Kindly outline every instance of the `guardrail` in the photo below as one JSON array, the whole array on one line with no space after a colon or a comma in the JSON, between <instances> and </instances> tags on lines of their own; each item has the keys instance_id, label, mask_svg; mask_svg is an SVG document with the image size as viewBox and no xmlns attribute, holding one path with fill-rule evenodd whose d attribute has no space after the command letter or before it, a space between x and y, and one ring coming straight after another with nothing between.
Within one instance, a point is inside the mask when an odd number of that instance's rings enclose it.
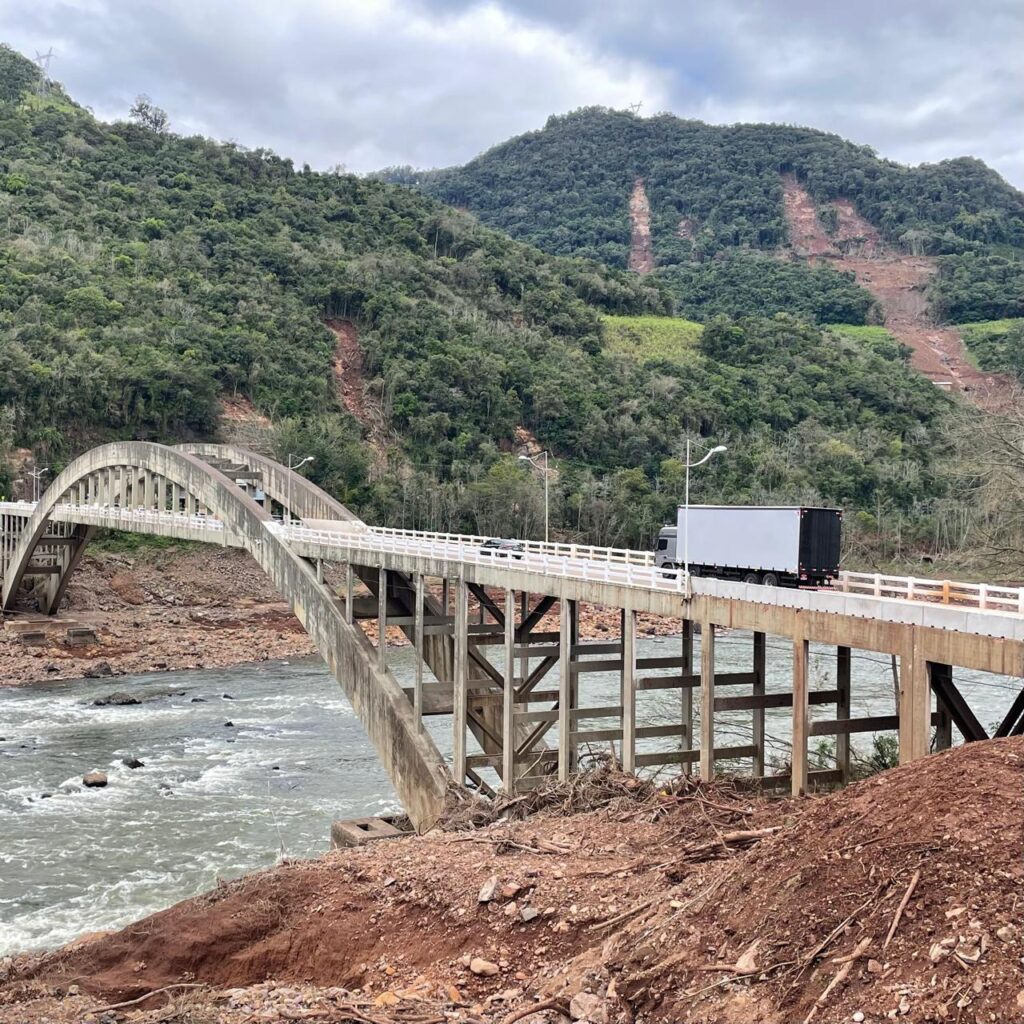
<instances>
[{"instance_id":1,"label":"guardrail","mask_svg":"<svg viewBox=\"0 0 1024 1024\"><path fill-rule=\"evenodd\" d=\"M578 544L516 539L525 552L594 561L604 561L642 566L654 566L653 552ZM369 526L369 532L382 536L405 537L413 539L481 545L494 537L425 531L406 530L394 528Z\"/></svg>"},{"instance_id":2,"label":"guardrail","mask_svg":"<svg viewBox=\"0 0 1024 1024\"><path fill-rule=\"evenodd\" d=\"M1024 588L929 579L849 572L840 572L833 589L852 594L938 604L964 606L985 610L1013 611L1024 615Z\"/></svg>"},{"instance_id":3,"label":"guardrail","mask_svg":"<svg viewBox=\"0 0 1024 1024\"><path fill-rule=\"evenodd\" d=\"M434 539L422 535L370 533L347 533L342 535L337 532L273 523L267 527L283 539L343 547L351 550L427 557L485 566L502 563L511 568L553 576L616 584L653 590L678 592L684 590L684 572L629 563L586 559L547 552L498 550L486 551L481 546L485 538Z\"/></svg>"}]
</instances>

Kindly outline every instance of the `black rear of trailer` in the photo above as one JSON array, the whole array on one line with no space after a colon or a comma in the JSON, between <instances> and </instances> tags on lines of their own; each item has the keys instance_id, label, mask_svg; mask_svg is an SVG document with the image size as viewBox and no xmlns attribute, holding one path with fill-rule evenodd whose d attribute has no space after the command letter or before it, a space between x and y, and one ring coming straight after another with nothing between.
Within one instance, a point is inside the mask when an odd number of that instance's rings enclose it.
<instances>
[{"instance_id":1,"label":"black rear of trailer","mask_svg":"<svg viewBox=\"0 0 1024 1024\"><path fill-rule=\"evenodd\" d=\"M833 578L839 573L842 513L840 509L804 507L800 509L801 522L799 544L799 575L801 583L821 584Z\"/></svg>"}]
</instances>

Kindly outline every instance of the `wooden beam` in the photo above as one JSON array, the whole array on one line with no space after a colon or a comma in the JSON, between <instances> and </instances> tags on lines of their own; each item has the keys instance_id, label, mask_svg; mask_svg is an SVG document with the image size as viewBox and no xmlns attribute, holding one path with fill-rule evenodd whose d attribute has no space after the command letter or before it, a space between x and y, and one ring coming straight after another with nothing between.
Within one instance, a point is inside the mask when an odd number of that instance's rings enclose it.
<instances>
[{"instance_id":1,"label":"wooden beam","mask_svg":"<svg viewBox=\"0 0 1024 1024\"><path fill-rule=\"evenodd\" d=\"M505 623L504 613L486 592L486 589L480 584L469 582L468 585L472 594L478 599L480 606L490 612L495 621L499 626L504 627Z\"/></svg>"}]
</instances>

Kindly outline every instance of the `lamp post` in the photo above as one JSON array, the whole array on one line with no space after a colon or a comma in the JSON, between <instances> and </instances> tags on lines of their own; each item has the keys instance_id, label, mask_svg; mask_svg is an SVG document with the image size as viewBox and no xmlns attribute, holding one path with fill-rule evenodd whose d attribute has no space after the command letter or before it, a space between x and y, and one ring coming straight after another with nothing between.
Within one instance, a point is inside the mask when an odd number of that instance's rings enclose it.
<instances>
[{"instance_id":1,"label":"lamp post","mask_svg":"<svg viewBox=\"0 0 1024 1024\"><path fill-rule=\"evenodd\" d=\"M288 509L289 525L294 519L292 508L292 496L293 492L292 485L292 472L306 464L313 461L313 456L311 455L305 457L293 464L292 460L298 457L289 452L288 457L288 467L289 471L288 484Z\"/></svg>"},{"instance_id":2,"label":"lamp post","mask_svg":"<svg viewBox=\"0 0 1024 1024\"><path fill-rule=\"evenodd\" d=\"M38 503L40 496L40 480L43 475L50 472L50 467L42 467L35 470L29 470L29 474L33 477L34 481L33 492L34 501Z\"/></svg>"},{"instance_id":3,"label":"lamp post","mask_svg":"<svg viewBox=\"0 0 1024 1024\"><path fill-rule=\"evenodd\" d=\"M544 527L545 531L545 543L549 543L549 478L548 461L549 453L547 449L534 456L522 455L518 456L520 461L525 461L535 466L537 465L534 460L543 455L544 459L543 469L544 479L545 511Z\"/></svg>"},{"instance_id":4,"label":"lamp post","mask_svg":"<svg viewBox=\"0 0 1024 1024\"><path fill-rule=\"evenodd\" d=\"M690 586L689 548L689 508L690 470L704 464L717 454L726 452L728 447L720 445L711 449L697 462L691 463L691 440L687 437L686 448L684 515L684 567L687 589L688 593Z\"/></svg>"}]
</instances>

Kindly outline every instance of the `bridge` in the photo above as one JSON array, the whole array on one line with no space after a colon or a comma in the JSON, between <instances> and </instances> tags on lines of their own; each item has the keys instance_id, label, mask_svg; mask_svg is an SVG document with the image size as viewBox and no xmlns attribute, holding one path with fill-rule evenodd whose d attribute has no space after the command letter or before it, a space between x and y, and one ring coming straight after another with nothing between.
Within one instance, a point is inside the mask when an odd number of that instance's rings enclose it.
<instances>
[{"instance_id":1,"label":"bridge","mask_svg":"<svg viewBox=\"0 0 1024 1024\"><path fill-rule=\"evenodd\" d=\"M241 547L262 567L308 633L355 710L414 825L422 831L438 820L452 785L515 793L571 774L587 744L615 745L626 771L674 766L712 778L720 767L748 765L753 776L797 794L850 779L852 734L896 730L902 762L952 744L954 727L967 742L988 736L954 677L955 667L1024 678L1024 590L846 573L831 591L805 591L695 578L655 567L648 552L529 541L516 551L484 550L482 537L370 527L309 480L265 457L230 445L117 442L85 452L56 477L38 503L0 502L0 570L3 610L27 603L50 615L58 609L70 578L98 527ZM852 652L876 651L899 658L899 703L895 715L852 718ZM765 711L771 708L791 709L792 754L787 772L766 775ZM659 657L638 654L637 617L644 612L678 622L679 647ZM715 627L751 631L750 669L729 672L716 665ZM580 642L580 608L583 602L618 610L618 635L601 642ZM384 639L388 626L401 628L415 651L414 682L404 687L392 672ZM792 650L789 692L766 691L768 636L783 637ZM583 706L580 686L589 672L618 674L618 700L605 706ZM652 690L679 694L668 721L638 725L638 706ZM716 734L716 716L750 712L749 742L726 744ZM834 647L836 659L826 687L815 689L809 668L810 643ZM448 764L422 722L435 714L452 720L452 758ZM816 737L834 738L836 768L814 771L809 764L809 742ZM1020 689L993 735L1024 734L1024 688ZM833 717L811 721L810 706L834 708ZM376 645L360 625L365 619L377 622ZM331 565L341 568L341 585L328 583ZM699 666L694 664L694 635L701 633Z\"/></svg>"}]
</instances>

